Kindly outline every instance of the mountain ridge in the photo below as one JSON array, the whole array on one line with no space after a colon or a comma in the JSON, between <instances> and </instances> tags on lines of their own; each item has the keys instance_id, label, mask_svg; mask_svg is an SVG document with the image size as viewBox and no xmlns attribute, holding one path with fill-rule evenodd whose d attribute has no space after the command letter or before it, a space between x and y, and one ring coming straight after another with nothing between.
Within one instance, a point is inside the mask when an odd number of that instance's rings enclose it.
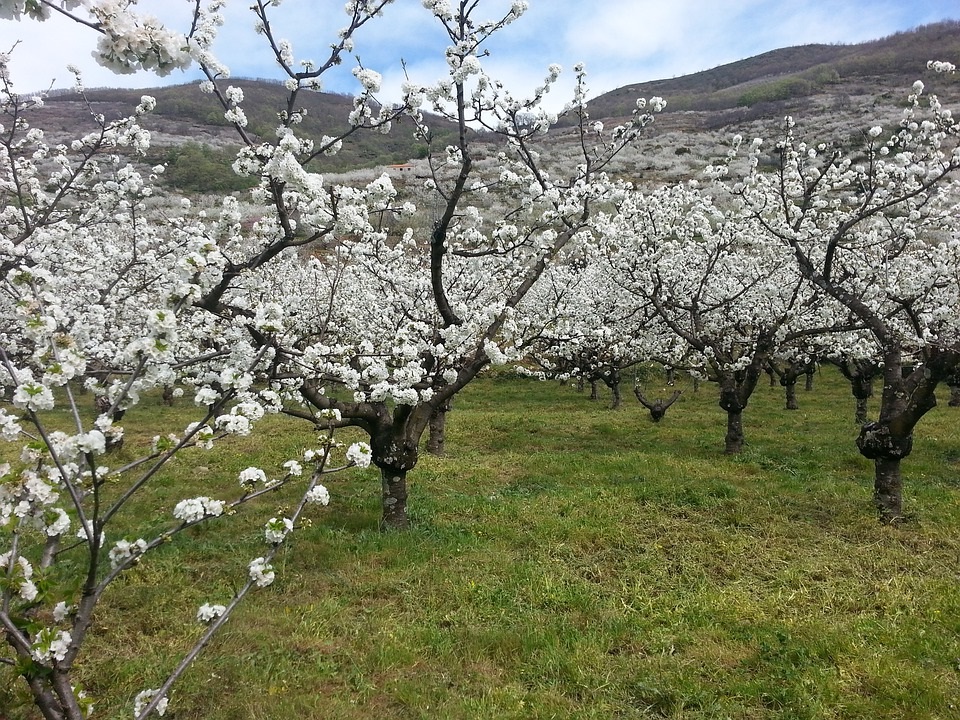
<instances>
[{"instance_id":1,"label":"mountain ridge","mask_svg":"<svg viewBox=\"0 0 960 720\"><path fill-rule=\"evenodd\" d=\"M636 98L658 95L668 100L668 111L694 110L699 111L722 110L815 95L834 86L847 86L886 78L891 90L899 86L907 87L923 74L928 60L960 61L960 20L947 20L896 33L887 37L856 44L833 45L815 44L786 47L676 78L632 83L599 95L587 104L594 117L629 116Z\"/></svg>"},{"instance_id":2,"label":"mountain ridge","mask_svg":"<svg viewBox=\"0 0 960 720\"><path fill-rule=\"evenodd\" d=\"M594 97L587 106L592 119L613 123L630 116L638 97L664 96L667 110L657 116L648 150L670 156L673 165L682 153L690 167L709 156L706 149L721 129L741 126L752 132L760 122L768 126L789 114L802 115L819 130L829 123L838 133L856 134L871 115L892 123L916 79L925 78L948 107L960 100L960 73L931 79L926 67L927 60L947 60L960 64L960 21L948 20L863 43L846 45L813 44L783 48L685 76L629 84ZM170 181L182 189L214 188L204 173L212 173L222 181L240 141L213 98L200 92L197 82L177 85L143 89L90 88L83 98L66 91L51 92L36 124L44 128L49 139L73 137L91 122L92 112L115 118L129 114L145 93L156 97L157 107L145 122L153 134L154 151L148 160L167 163ZM335 173L408 162L425 156L428 147L411 132L412 125L402 123L389 134L357 133L347 138L337 156L322 158L322 171ZM307 112L297 132L314 139L347 131L354 99L344 94L302 92L297 99ZM277 108L285 107L287 92L279 81L236 79L231 82L243 89L249 133L264 138L274 137ZM557 130L546 137L559 150L569 141L573 117L560 120ZM456 131L453 125L432 117L430 124L441 145Z\"/></svg>"}]
</instances>

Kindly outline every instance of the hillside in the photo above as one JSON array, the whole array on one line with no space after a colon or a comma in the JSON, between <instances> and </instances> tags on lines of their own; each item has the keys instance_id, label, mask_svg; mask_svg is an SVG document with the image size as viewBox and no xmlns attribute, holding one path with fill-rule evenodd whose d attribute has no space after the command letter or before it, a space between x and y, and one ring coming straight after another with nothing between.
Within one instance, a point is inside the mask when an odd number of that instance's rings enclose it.
<instances>
[{"instance_id":1,"label":"hillside","mask_svg":"<svg viewBox=\"0 0 960 720\"><path fill-rule=\"evenodd\" d=\"M91 89L86 92L86 102L71 91L55 92L46 101L43 124L49 131L71 131L90 124L91 111L112 118L129 114L145 93L156 98L157 107L145 124L153 131L155 145L166 146L192 142L223 150L239 146L239 140L213 96L201 93L196 83L144 89ZM366 133L345 139L341 153L324 159L324 170L336 171L381 164L398 163L426 154L426 146L412 138L412 124L401 125L388 134ZM349 129L347 118L352 108L352 98L346 94L303 92L298 95L298 107L306 111L299 132L318 141L324 135L334 136ZM282 84L270 81L237 79L231 83L244 90L243 107L249 122L248 129L255 137L274 138L277 108L285 107L288 94ZM452 127L438 119L430 126L441 137L452 132Z\"/></svg>"},{"instance_id":2,"label":"hillside","mask_svg":"<svg viewBox=\"0 0 960 720\"><path fill-rule=\"evenodd\" d=\"M751 116L773 112L778 105L826 93L837 96L896 91L907 88L925 73L927 60L946 60L956 62L960 57L960 21L949 21L921 27L867 43L848 45L809 45L785 48L682 77L627 85L599 96L589 103L593 116L605 118L629 115L637 97L661 96L668 99L669 112L695 111L707 113L740 109L740 115ZM960 86L960 77L953 82L955 92Z\"/></svg>"},{"instance_id":3,"label":"hillside","mask_svg":"<svg viewBox=\"0 0 960 720\"><path fill-rule=\"evenodd\" d=\"M785 115L794 115L800 128L815 128L820 139L851 143L868 125L895 123L912 82L921 78L949 107L960 103L960 74L939 77L925 68L930 58L960 62L960 21L946 21L858 45L810 45L786 48L682 77L630 84L599 96L589 103L591 117L612 123L630 114L637 98L658 95L667 99L667 108L647 134L638 149L623 157L612 170L639 182L656 182L694 175L718 153L731 134L768 136ZM35 124L45 128L49 139L73 137L79 128L91 127L91 111L113 118L129 113L144 93L155 96L158 108L145 123L153 133L154 150L148 162L167 164L166 183L186 192L239 189L246 184L228 170L239 140L212 96L202 94L195 83L143 90L97 89L88 91L86 101L69 91L52 93ZM316 169L329 174L410 161L425 156L426 146L413 137L411 124L398 124L390 134L360 133L348 138L338 156L318 158ZM346 130L352 99L347 95L303 92L297 100L307 112L300 131L316 140ZM252 134L267 138L274 136L276 109L285 105L286 92L280 83L261 80L235 80L245 93L244 107ZM576 139L568 119L562 118L545 151L560 164L574 156ZM438 118L429 122L441 145L454 128Z\"/></svg>"}]
</instances>

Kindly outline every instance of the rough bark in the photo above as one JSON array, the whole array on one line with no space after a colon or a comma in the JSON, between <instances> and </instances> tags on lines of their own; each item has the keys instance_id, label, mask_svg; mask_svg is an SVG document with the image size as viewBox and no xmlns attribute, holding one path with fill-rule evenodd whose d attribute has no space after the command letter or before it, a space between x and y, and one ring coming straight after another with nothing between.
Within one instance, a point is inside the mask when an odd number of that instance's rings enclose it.
<instances>
[{"instance_id":1,"label":"rough bark","mask_svg":"<svg viewBox=\"0 0 960 720\"><path fill-rule=\"evenodd\" d=\"M756 372L753 378L752 387L744 387L745 378L742 373L728 374L721 380L720 407L727 412L727 430L725 438L725 454L737 454L742 451L745 440L742 421L742 414L747 404L746 400L755 386L760 373ZM744 390L748 392L744 396Z\"/></svg>"},{"instance_id":2,"label":"rough bark","mask_svg":"<svg viewBox=\"0 0 960 720\"><path fill-rule=\"evenodd\" d=\"M445 451L445 436L446 414L446 410L437 410L430 418L427 448L428 453L436 456L443 455Z\"/></svg>"},{"instance_id":3,"label":"rough bark","mask_svg":"<svg viewBox=\"0 0 960 720\"><path fill-rule=\"evenodd\" d=\"M598 384L595 380L590 380L590 386L591 390L589 399L595 401L599 399Z\"/></svg>"},{"instance_id":4,"label":"rough bark","mask_svg":"<svg viewBox=\"0 0 960 720\"><path fill-rule=\"evenodd\" d=\"M380 531L401 530L409 528L409 519L407 515L407 498L406 471L402 470L386 468L380 468L382 484L382 514L380 525Z\"/></svg>"},{"instance_id":5,"label":"rough bark","mask_svg":"<svg viewBox=\"0 0 960 720\"><path fill-rule=\"evenodd\" d=\"M856 404L855 421L859 426L868 422L868 397L856 397Z\"/></svg>"},{"instance_id":6,"label":"rough bark","mask_svg":"<svg viewBox=\"0 0 960 720\"><path fill-rule=\"evenodd\" d=\"M737 371L719 370L715 372L720 384L720 394L719 405L727 414L727 433L725 439L725 454L736 454L741 451L745 442L742 420L742 414L764 371L769 355L769 342L760 342L751 362L746 368Z\"/></svg>"},{"instance_id":7,"label":"rough bark","mask_svg":"<svg viewBox=\"0 0 960 720\"><path fill-rule=\"evenodd\" d=\"M901 459L909 455L912 449L912 433L905 435L891 432L889 427L875 422L864 424L857 442L860 452L866 457L874 460L875 469L874 492L874 502L879 514L879 520L887 524L899 521L903 518L902 507L902 479L900 467Z\"/></svg>"},{"instance_id":8,"label":"rough bark","mask_svg":"<svg viewBox=\"0 0 960 720\"><path fill-rule=\"evenodd\" d=\"M382 492L382 514L380 525L381 531L408 529L409 525L407 513L407 473L415 467L418 460L417 443L406 439L402 434L390 432L391 428L384 432L378 433L371 438L372 461L381 472Z\"/></svg>"},{"instance_id":9,"label":"rough bark","mask_svg":"<svg viewBox=\"0 0 960 720\"><path fill-rule=\"evenodd\" d=\"M785 406L787 410L798 410L799 408L796 389L796 382L788 382L784 384L786 404Z\"/></svg>"},{"instance_id":10,"label":"rough bark","mask_svg":"<svg viewBox=\"0 0 960 720\"><path fill-rule=\"evenodd\" d=\"M931 354L926 363L916 366L907 374L903 369L901 348L892 342L885 350L883 360L883 372L884 384L878 421L863 424L856 444L862 455L875 461L874 500L882 522L890 523L902 520L902 480L900 474L900 461L912 452L914 427L924 414L936 406L935 390L938 383L947 377L957 360L954 353Z\"/></svg>"},{"instance_id":11,"label":"rough bark","mask_svg":"<svg viewBox=\"0 0 960 720\"><path fill-rule=\"evenodd\" d=\"M622 403L621 383L618 376L615 380L611 381L610 386L609 384L612 394L612 400L611 409L618 409Z\"/></svg>"},{"instance_id":12,"label":"rough bark","mask_svg":"<svg viewBox=\"0 0 960 720\"><path fill-rule=\"evenodd\" d=\"M810 365L805 372L806 379L805 380L805 391L812 391L814 388L814 377L816 370L815 365Z\"/></svg>"},{"instance_id":13,"label":"rough bark","mask_svg":"<svg viewBox=\"0 0 960 720\"><path fill-rule=\"evenodd\" d=\"M443 455L445 451L445 433L447 414L452 408L452 400L441 405L431 414L428 429L427 452L435 456Z\"/></svg>"},{"instance_id":14,"label":"rough bark","mask_svg":"<svg viewBox=\"0 0 960 720\"><path fill-rule=\"evenodd\" d=\"M877 458L875 462L875 476L874 501L879 513L880 520L885 523L893 523L902 519L902 480L900 466L901 462L899 458Z\"/></svg>"},{"instance_id":15,"label":"rough bark","mask_svg":"<svg viewBox=\"0 0 960 720\"><path fill-rule=\"evenodd\" d=\"M725 438L725 454L739 454L742 450L745 441L742 422L742 411L738 410L727 410L727 430Z\"/></svg>"}]
</instances>

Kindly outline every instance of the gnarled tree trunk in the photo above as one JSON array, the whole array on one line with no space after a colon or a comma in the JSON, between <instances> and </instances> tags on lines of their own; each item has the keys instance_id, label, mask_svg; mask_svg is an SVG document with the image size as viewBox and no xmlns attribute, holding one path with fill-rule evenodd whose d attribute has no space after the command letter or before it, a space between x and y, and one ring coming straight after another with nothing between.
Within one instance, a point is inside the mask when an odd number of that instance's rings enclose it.
<instances>
[{"instance_id":1,"label":"gnarled tree trunk","mask_svg":"<svg viewBox=\"0 0 960 720\"><path fill-rule=\"evenodd\" d=\"M874 501L881 521L885 523L897 522L902 519L902 479L900 465L902 458L908 456L912 450L912 431L905 434L901 431L892 431L890 425L874 422L863 424L856 444L862 455L874 461L875 468Z\"/></svg>"},{"instance_id":2,"label":"gnarled tree trunk","mask_svg":"<svg viewBox=\"0 0 960 720\"><path fill-rule=\"evenodd\" d=\"M725 454L736 454L742 451L745 441L742 419L742 414L748 403L768 362L770 347L770 337L763 337L758 342L751 361L746 368L734 371L716 366L714 366L713 372L720 385L720 394L719 405L727 414L727 432L725 438Z\"/></svg>"},{"instance_id":3,"label":"gnarled tree trunk","mask_svg":"<svg viewBox=\"0 0 960 720\"><path fill-rule=\"evenodd\" d=\"M403 529L409 528L409 520L407 514L407 473L415 467L418 459L418 454L416 445L394 437L392 432L388 430L371 438L372 461L380 471L382 487L382 514L380 525L381 531Z\"/></svg>"},{"instance_id":4,"label":"gnarled tree trunk","mask_svg":"<svg viewBox=\"0 0 960 720\"><path fill-rule=\"evenodd\" d=\"M936 406L935 390L938 383L947 378L959 360L955 352L932 350L923 363L917 365L908 373L904 373L902 366L902 352L898 343L892 342L885 349L883 356L883 372L884 384L878 421L863 424L856 444L862 455L875 461L874 501L881 521L885 523L898 522L904 518L902 510L902 482L899 463L912 452L914 426L925 414Z\"/></svg>"},{"instance_id":5,"label":"gnarled tree trunk","mask_svg":"<svg viewBox=\"0 0 960 720\"><path fill-rule=\"evenodd\" d=\"M784 383L786 404L785 406L787 410L798 410L799 408L797 397L796 387L797 383L795 382L788 382Z\"/></svg>"},{"instance_id":6,"label":"gnarled tree trunk","mask_svg":"<svg viewBox=\"0 0 960 720\"><path fill-rule=\"evenodd\" d=\"M727 409L727 431L725 437L725 454L737 454L742 451L744 443L744 435L742 421L742 410Z\"/></svg>"},{"instance_id":7,"label":"gnarled tree trunk","mask_svg":"<svg viewBox=\"0 0 960 720\"><path fill-rule=\"evenodd\" d=\"M846 359L840 358L833 361L843 375L850 383L852 393L856 400L856 408L855 421L859 426L867 422L868 400L873 394L873 382L875 375L879 373L879 365L876 361L867 359Z\"/></svg>"},{"instance_id":8,"label":"gnarled tree trunk","mask_svg":"<svg viewBox=\"0 0 960 720\"><path fill-rule=\"evenodd\" d=\"M745 440L742 419L742 413L746 406L750 393L743 395L744 388L742 379L738 381L737 376L742 376L742 371L738 373L725 372L721 379L720 406L727 414L727 429L725 437L725 454L737 454L742 451ZM753 382L754 387L759 374L758 371ZM753 386L748 390L752 392Z\"/></svg>"},{"instance_id":9,"label":"gnarled tree trunk","mask_svg":"<svg viewBox=\"0 0 960 720\"><path fill-rule=\"evenodd\" d=\"M616 368L612 368L603 376L604 383L610 388L612 395L612 400L611 409L617 409L621 406L622 402L621 382L622 380L620 371Z\"/></svg>"},{"instance_id":10,"label":"gnarled tree trunk","mask_svg":"<svg viewBox=\"0 0 960 720\"><path fill-rule=\"evenodd\" d=\"M800 376L807 373L811 366L809 362L776 360L770 361L766 370L771 375L771 385L775 376L779 378L779 382L785 391L785 406L787 410L799 410L796 387ZM811 376L807 374L808 384L812 383Z\"/></svg>"},{"instance_id":11,"label":"gnarled tree trunk","mask_svg":"<svg viewBox=\"0 0 960 720\"><path fill-rule=\"evenodd\" d=\"M622 398L621 385L618 379L618 381L612 383L610 387L613 397L611 407L613 409L618 409L622 403Z\"/></svg>"}]
</instances>

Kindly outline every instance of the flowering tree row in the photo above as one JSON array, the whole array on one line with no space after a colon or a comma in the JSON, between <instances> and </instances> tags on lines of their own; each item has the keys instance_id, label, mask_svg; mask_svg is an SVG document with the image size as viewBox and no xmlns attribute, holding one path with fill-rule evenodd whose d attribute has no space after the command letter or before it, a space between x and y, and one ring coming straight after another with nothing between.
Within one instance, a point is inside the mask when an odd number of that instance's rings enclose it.
<instances>
[{"instance_id":1,"label":"flowering tree row","mask_svg":"<svg viewBox=\"0 0 960 720\"><path fill-rule=\"evenodd\" d=\"M739 452L743 442L742 414L761 375L771 361L802 366L814 357L832 357L852 380L857 397L866 398L871 374L879 369L884 383L878 418L862 424L856 446L875 463L875 502L884 521L903 518L900 461L911 452L915 424L936 404L935 389L952 378L960 361L960 246L956 228L958 200L956 172L960 167L960 125L919 80L906 100L899 126L864 129L862 146L848 150L795 137L793 120L786 118L782 135L771 144L759 138L744 146L736 136L726 157L706 169L703 181L669 186L646 193L631 190L616 198L610 211L596 214L593 226L608 270L599 274L633 301L624 307L632 318L646 314L655 319L638 359L658 359L670 365L690 368L719 384L721 406L727 413L726 452ZM739 155L747 159L745 172L730 171ZM953 72L949 63L930 63L932 71ZM770 155L777 170L760 170Z\"/></svg>"},{"instance_id":2,"label":"flowering tree row","mask_svg":"<svg viewBox=\"0 0 960 720\"><path fill-rule=\"evenodd\" d=\"M143 67L165 73L194 62L207 77L200 87L234 127L241 146L233 169L257 182L247 205L225 196L213 213L198 212L187 199L153 204L155 174L133 161L148 148L149 97L128 118L111 123L91 112L94 130L66 145L51 145L29 119L43 99L21 98L1 63L3 232L0 238L0 373L7 398L0 411L5 460L0 464L0 619L13 664L45 718L83 718L90 705L72 676L100 599L114 580L171 538L284 487L297 486L293 512L264 522L264 554L250 561L247 581L234 597L204 604L197 616L210 626L160 687L145 689L133 703L137 718L165 711L169 688L245 593L274 579L270 559L312 503L327 504L322 475L348 465L373 463L380 470L383 529L407 527L407 479L427 428L439 428L454 396L487 367L534 354L553 370L573 366L586 374L652 359L717 381L727 420L726 450L736 453L744 442L742 415L769 360L793 361L826 351L850 367L872 359L884 368L880 418L863 426L857 445L876 462L876 500L885 520L901 517L899 462L911 449L913 427L933 403L933 392L958 366L960 245L954 229L958 126L934 98L922 105L923 87L915 86L899 128L870 128L854 153L797 139L789 120L776 144L738 139L701 181L646 191L606 174L610 162L642 132L664 101L639 101L633 116L612 129L588 118L585 70L576 68L576 93L564 111L577 120L578 158L562 172L545 162L541 144L557 118L542 107L561 70L553 65L530 97L516 97L483 70L487 41L523 15L526 2L481 2L423 0L425 14L447 34L447 75L431 87L407 82L400 103L377 102L382 78L369 67L354 68L360 88L346 131L314 141L301 134L300 94L318 89L321 76L354 49L354 35L388 8L388 0L346 3L346 21L321 61L302 57L272 29L278 1L255 0L250 10L264 49L288 78L274 138L255 137L247 127L243 93L212 53L223 2L194 3L182 34L111 0L2 0L0 16L17 19L64 12L98 33L100 58L120 72ZM187 497L175 503L164 531L117 538L111 529L137 523L128 510L173 458L252 431L271 412L298 418L317 430L317 446L277 468L249 468L240 474L234 498ZM387 132L403 118L429 148L429 181L409 199L385 176L359 187L330 184L321 172L323 160L354 132ZM123 443L125 415L150 393L175 389L194 398L196 420L141 447L126 442L119 465L109 455ZM437 148L423 108L456 126L457 142ZM332 433L345 426L361 428L370 440L339 455ZM770 152L778 171L762 173L760 158ZM423 233L424 199L436 209ZM91 413L80 390L98 399ZM731 170L745 156L746 172Z\"/></svg>"},{"instance_id":3,"label":"flowering tree row","mask_svg":"<svg viewBox=\"0 0 960 720\"><path fill-rule=\"evenodd\" d=\"M448 409L451 398L489 364L519 358L533 339L559 320L559 309L538 302L545 272L584 255L591 215L620 185L603 175L604 167L653 119L642 101L631 119L602 138L589 126L584 70L577 68L577 92L566 110L580 121L582 157L573 176L555 180L540 159L537 145L557 118L540 107L561 69L550 65L545 81L529 98L516 98L482 70L487 40L522 15L526 2L506 3L492 21L479 17L480 3L424 1L425 10L447 33L449 74L432 87L405 84L402 103L377 103L381 76L362 65L353 72L360 86L347 131L315 142L299 134L299 94L318 89L320 76L353 50L353 36L388 5L388 1L346 3L347 20L323 61L298 58L290 43L274 35L272 20L279 2L256 1L251 8L264 48L285 72L287 96L274 138L255 137L247 128L243 94L213 53L223 2L195 3L182 34L111 0L64 2L0 2L0 17L41 19L63 12L99 34L98 57L116 70L151 69L163 74L195 62L207 77L201 86L235 129L241 146L233 170L258 180L250 200L258 210L248 215L235 197L224 197L214 212L197 211L187 199L155 201L153 184L162 166L146 172L137 161L151 141L143 119L154 107L146 97L131 118L109 122L90 109L94 130L68 144L50 145L30 117L43 101L18 95L4 59L0 67L4 121L0 132L3 232L0 242L0 373L7 398L0 411L5 461L0 466L0 619L9 652L0 660L15 667L44 718L82 718L93 706L73 677L99 603L113 581L176 536L188 542L190 527L233 513L261 495L297 485L291 513L264 522L264 554L249 561L248 579L231 599L211 599L196 614L208 627L163 683L132 698L135 717L165 713L171 686L249 590L273 582L270 560L312 504L329 502L321 476L350 465L375 464L382 473L383 528L407 526L406 473L416 465L422 433ZM275 468L249 468L240 473L235 497L189 496L174 504L164 531L119 537L113 527L157 527L156 519L132 517L133 501L155 483L171 459L256 430L258 421L275 412L300 418L318 431L317 446ZM384 176L362 187L328 185L318 170L348 135L363 131L386 131L403 116L431 148L429 192L440 209L425 236L408 227L418 209ZM159 435L147 447L124 439L124 422L144 417L132 409L160 391L193 397L196 421ZM437 148L419 108L424 105L459 128L457 144ZM342 426L360 427L370 438L340 454L333 433ZM478 127L501 139L499 154L485 162L472 139Z\"/></svg>"}]
</instances>

